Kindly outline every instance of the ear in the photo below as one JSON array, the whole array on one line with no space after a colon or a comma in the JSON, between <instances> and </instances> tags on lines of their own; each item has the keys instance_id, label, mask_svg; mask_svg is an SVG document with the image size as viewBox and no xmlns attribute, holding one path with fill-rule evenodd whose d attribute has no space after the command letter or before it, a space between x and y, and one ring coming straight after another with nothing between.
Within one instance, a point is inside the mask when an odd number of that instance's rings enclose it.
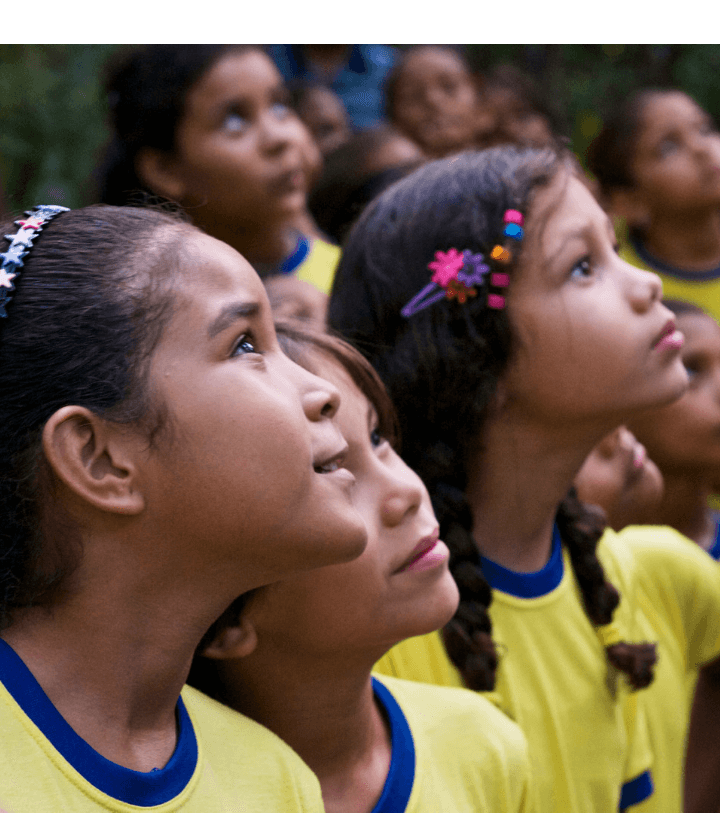
<instances>
[{"instance_id":1,"label":"ear","mask_svg":"<svg viewBox=\"0 0 720 814\"><path fill-rule=\"evenodd\" d=\"M220 660L242 658L251 654L256 649L258 642L257 632L251 620L242 614L236 625L230 626L221 631L216 637L203 651L202 655L208 658Z\"/></svg>"},{"instance_id":2,"label":"ear","mask_svg":"<svg viewBox=\"0 0 720 814\"><path fill-rule=\"evenodd\" d=\"M633 189L617 189L610 193L609 198L609 208L612 214L618 216L624 220L630 228L641 228L647 225L650 220L650 211L639 192Z\"/></svg>"},{"instance_id":3,"label":"ear","mask_svg":"<svg viewBox=\"0 0 720 814\"><path fill-rule=\"evenodd\" d=\"M145 147L138 152L135 162L135 170L138 177L148 189L170 200L180 202L185 194L185 185L180 174L177 160L171 155L163 151L153 148Z\"/></svg>"},{"instance_id":4,"label":"ear","mask_svg":"<svg viewBox=\"0 0 720 814\"><path fill-rule=\"evenodd\" d=\"M133 453L139 450L138 439L125 429L105 421L89 410L78 406L65 406L53 414L43 429L42 441L44 454L57 477L74 493L100 510L117 514L136 515L145 509L144 495L139 491L136 474L136 463Z\"/></svg>"}]
</instances>

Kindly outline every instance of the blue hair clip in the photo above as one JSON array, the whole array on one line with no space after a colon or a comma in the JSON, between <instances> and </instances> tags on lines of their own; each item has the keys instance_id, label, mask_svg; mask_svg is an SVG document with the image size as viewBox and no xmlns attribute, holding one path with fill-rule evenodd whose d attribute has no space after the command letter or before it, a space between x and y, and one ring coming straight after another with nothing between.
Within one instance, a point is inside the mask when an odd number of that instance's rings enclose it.
<instances>
[{"instance_id":1,"label":"blue hair clip","mask_svg":"<svg viewBox=\"0 0 720 814\"><path fill-rule=\"evenodd\" d=\"M15 221L15 225L21 227L15 235L4 235L10 244L6 252L0 253L1 264L0 269L0 318L7 318L6 305L12 299L9 293L15 290L14 280L18 277L20 267L24 266L23 259L28 253L39 233L48 222L62 212L70 211L67 207L52 205L38 205L24 213L29 216L26 220Z\"/></svg>"}]
</instances>

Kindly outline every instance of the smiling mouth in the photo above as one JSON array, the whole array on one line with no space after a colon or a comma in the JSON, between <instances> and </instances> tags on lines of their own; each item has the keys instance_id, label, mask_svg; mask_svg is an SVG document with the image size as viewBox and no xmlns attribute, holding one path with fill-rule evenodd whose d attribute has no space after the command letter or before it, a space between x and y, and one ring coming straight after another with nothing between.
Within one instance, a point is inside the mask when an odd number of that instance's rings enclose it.
<instances>
[{"instance_id":1,"label":"smiling mouth","mask_svg":"<svg viewBox=\"0 0 720 814\"><path fill-rule=\"evenodd\" d=\"M313 464L313 468L316 473L325 474L335 472L342 468L343 468L347 452L347 448L346 446L332 455Z\"/></svg>"}]
</instances>

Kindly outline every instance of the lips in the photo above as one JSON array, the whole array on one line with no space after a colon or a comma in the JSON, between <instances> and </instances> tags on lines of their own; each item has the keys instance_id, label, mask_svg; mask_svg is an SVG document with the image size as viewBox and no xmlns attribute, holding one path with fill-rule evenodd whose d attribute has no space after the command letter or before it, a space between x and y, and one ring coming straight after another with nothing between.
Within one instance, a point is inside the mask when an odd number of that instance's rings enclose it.
<instances>
[{"instance_id":1,"label":"lips","mask_svg":"<svg viewBox=\"0 0 720 814\"><path fill-rule=\"evenodd\" d=\"M424 557L429 551L435 547L439 540L439 529L435 529L431 534L422 538L402 564L395 570L395 573L401 572L407 570Z\"/></svg>"},{"instance_id":2,"label":"lips","mask_svg":"<svg viewBox=\"0 0 720 814\"><path fill-rule=\"evenodd\" d=\"M324 474L334 472L343 467L344 462L348 449L347 444L342 447L329 454L321 454L313 463L314 471L320 474Z\"/></svg>"},{"instance_id":3,"label":"lips","mask_svg":"<svg viewBox=\"0 0 720 814\"><path fill-rule=\"evenodd\" d=\"M664 350L669 348L676 349L682 347L684 340L684 335L676 328L676 324L674 318L670 318L666 323L653 345L653 349Z\"/></svg>"}]
</instances>

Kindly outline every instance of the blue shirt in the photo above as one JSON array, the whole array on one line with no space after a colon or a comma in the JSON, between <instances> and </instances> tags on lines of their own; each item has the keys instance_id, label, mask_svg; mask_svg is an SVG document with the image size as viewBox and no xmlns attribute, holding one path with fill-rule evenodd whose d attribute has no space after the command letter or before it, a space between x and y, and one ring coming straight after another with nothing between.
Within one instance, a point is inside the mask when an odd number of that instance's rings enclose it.
<instances>
[{"instance_id":1,"label":"blue shirt","mask_svg":"<svg viewBox=\"0 0 720 814\"><path fill-rule=\"evenodd\" d=\"M386 45L353 45L344 64L328 85L343 101L353 128L359 130L375 126L384 119L384 83L396 60L396 50ZM314 73L301 45L291 45L267 45L268 52L286 81L297 80L328 83Z\"/></svg>"}]
</instances>

